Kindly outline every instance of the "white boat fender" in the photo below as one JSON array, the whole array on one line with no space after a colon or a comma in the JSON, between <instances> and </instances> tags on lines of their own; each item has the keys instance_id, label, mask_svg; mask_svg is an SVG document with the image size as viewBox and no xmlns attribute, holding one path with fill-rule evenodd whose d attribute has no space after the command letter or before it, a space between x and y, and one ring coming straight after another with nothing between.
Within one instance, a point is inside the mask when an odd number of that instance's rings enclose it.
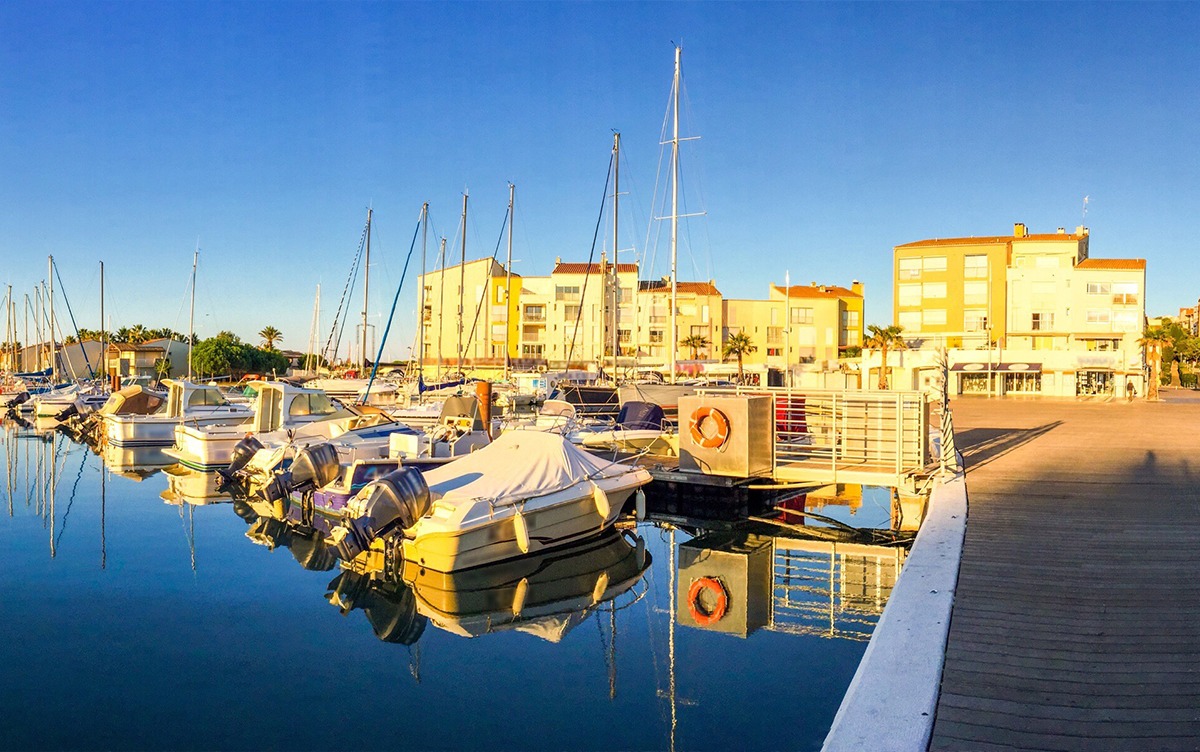
<instances>
[{"instance_id":1,"label":"white boat fender","mask_svg":"<svg viewBox=\"0 0 1200 752\"><path fill-rule=\"evenodd\" d=\"M592 592L592 605L600 603L608 589L610 579L607 571L603 571L598 577Z\"/></svg>"},{"instance_id":2,"label":"white boat fender","mask_svg":"<svg viewBox=\"0 0 1200 752\"><path fill-rule=\"evenodd\" d=\"M635 502L636 518L638 521L642 521L646 519L646 497L644 492L640 487L635 494Z\"/></svg>"},{"instance_id":3,"label":"white boat fender","mask_svg":"<svg viewBox=\"0 0 1200 752\"><path fill-rule=\"evenodd\" d=\"M636 536L635 545L635 560L639 571L645 567L646 559L646 547L644 539L640 536Z\"/></svg>"},{"instance_id":4,"label":"white boat fender","mask_svg":"<svg viewBox=\"0 0 1200 752\"><path fill-rule=\"evenodd\" d=\"M593 497L596 509L602 520L607 521L611 511L611 505L605 491L597 484L593 480Z\"/></svg>"},{"instance_id":5,"label":"white boat fender","mask_svg":"<svg viewBox=\"0 0 1200 752\"><path fill-rule=\"evenodd\" d=\"M514 618L519 617L524 607L527 596L529 585L528 578L523 577L517 585L514 593L512 607L512 614Z\"/></svg>"},{"instance_id":6,"label":"white boat fender","mask_svg":"<svg viewBox=\"0 0 1200 752\"><path fill-rule=\"evenodd\" d=\"M530 548L530 537L528 527L524 517L519 510L514 510L513 526L518 547L523 554L529 552Z\"/></svg>"}]
</instances>

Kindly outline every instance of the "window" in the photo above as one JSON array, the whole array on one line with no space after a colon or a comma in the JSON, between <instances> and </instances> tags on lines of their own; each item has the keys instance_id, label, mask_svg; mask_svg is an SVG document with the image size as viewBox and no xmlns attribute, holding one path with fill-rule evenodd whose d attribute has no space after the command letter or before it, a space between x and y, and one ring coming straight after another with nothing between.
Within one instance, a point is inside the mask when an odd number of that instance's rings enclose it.
<instances>
[{"instance_id":1,"label":"window","mask_svg":"<svg viewBox=\"0 0 1200 752\"><path fill-rule=\"evenodd\" d=\"M986 309L968 309L964 311L964 329L971 332L987 330L988 320Z\"/></svg>"},{"instance_id":2,"label":"window","mask_svg":"<svg viewBox=\"0 0 1200 752\"><path fill-rule=\"evenodd\" d=\"M779 324L780 312L777 308L772 307L770 311L770 325L775 326Z\"/></svg>"},{"instance_id":3,"label":"window","mask_svg":"<svg viewBox=\"0 0 1200 752\"><path fill-rule=\"evenodd\" d=\"M1031 330L1036 331L1048 331L1053 329L1054 323L1054 314L1049 312L1035 312L1031 314Z\"/></svg>"},{"instance_id":4,"label":"window","mask_svg":"<svg viewBox=\"0 0 1200 752\"><path fill-rule=\"evenodd\" d=\"M580 297L580 286L556 286L555 291L555 299L559 301L577 301Z\"/></svg>"},{"instance_id":5,"label":"window","mask_svg":"<svg viewBox=\"0 0 1200 752\"><path fill-rule=\"evenodd\" d=\"M498 304L503 304L505 300L505 288L499 285L495 287L495 302Z\"/></svg>"},{"instance_id":6,"label":"window","mask_svg":"<svg viewBox=\"0 0 1200 752\"><path fill-rule=\"evenodd\" d=\"M964 257L964 279L985 279L988 275L987 255L968 255Z\"/></svg>"},{"instance_id":7,"label":"window","mask_svg":"<svg viewBox=\"0 0 1200 752\"><path fill-rule=\"evenodd\" d=\"M651 329L649 333L649 339L650 343L655 344L659 344L663 343L664 339L664 334L663 330L655 330Z\"/></svg>"},{"instance_id":8,"label":"window","mask_svg":"<svg viewBox=\"0 0 1200 752\"><path fill-rule=\"evenodd\" d=\"M1118 311L1114 313L1113 319L1114 329L1121 331L1139 331L1139 317L1137 311Z\"/></svg>"},{"instance_id":9,"label":"window","mask_svg":"<svg viewBox=\"0 0 1200 752\"><path fill-rule=\"evenodd\" d=\"M782 353L780 348L775 348L767 347L766 352L767 356L780 356Z\"/></svg>"},{"instance_id":10,"label":"window","mask_svg":"<svg viewBox=\"0 0 1200 752\"><path fill-rule=\"evenodd\" d=\"M524 318L528 321L545 321L545 305L526 305L525 308Z\"/></svg>"},{"instance_id":11,"label":"window","mask_svg":"<svg viewBox=\"0 0 1200 752\"><path fill-rule=\"evenodd\" d=\"M921 296L922 286L919 284L900 284L897 289L898 305L902 307L914 307L921 305Z\"/></svg>"},{"instance_id":12,"label":"window","mask_svg":"<svg viewBox=\"0 0 1200 752\"><path fill-rule=\"evenodd\" d=\"M964 291L963 295L965 303L986 303L988 299L987 283L979 281L969 281L964 283Z\"/></svg>"},{"instance_id":13,"label":"window","mask_svg":"<svg viewBox=\"0 0 1200 752\"><path fill-rule=\"evenodd\" d=\"M769 326L767 330L766 340L768 345L772 344L776 344L782 341L782 327L774 326Z\"/></svg>"},{"instance_id":14,"label":"window","mask_svg":"<svg viewBox=\"0 0 1200 752\"><path fill-rule=\"evenodd\" d=\"M1113 303L1119 305L1136 305L1138 301L1137 296L1138 287L1136 283L1115 283L1112 285L1113 299Z\"/></svg>"},{"instance_id":15,"label":"window","mask_svg":"<svg viewBox=\"0 0 1200 752\"><path fill-rule=\"evenodd\" d=\"M809 307L797 307L790 310L790 323L795 324L813 324L813 309Z\"/></svg>"},{"instance_id":16,"label":"window","mask_svg":"<svg viewBox=\"0 0 1200 752\"><path fill-rule=\"evenodd\" d=\"M945 256L929 256L922 259L922 268L924 272L943 272L947 270L947 261Z\"/></svg>"},{"instance_id":17,"label":"window","mask_svg":"<svg viewBox=\"0 0 1200 752\"><path fill-rule=\"evenodd\" d=\"M905 331L919 331L921 327L921 311L900 311L898 318L898 323Z\"/></svg>"},{"instance_id":18,"label":"window","mask_svg":"<svg viewBox=\"0 0 1200 752\"><path fill-rule=\"evenodd\" d=\"M709 327L702 325L694 325L690 327L690 334L693 336L703 336L707 339Z\"/></svg>"},{"instance_id":19,"label":"window","mask_svg":"<svg viewBox=\"0 0 1200 752\"><path fill-rule=\"evenodd\" d=\"M857 328L860 324L860 313L857 311L848 311L843 314L845 325L850 328Z\"/></svg>"},{"instance_id":20,"label":"window","mask_svg":"<svg viewBox=\"0 0 1200 752\"><path fill-rule=\"evenodd\" d=\"M1087 350L1092 351L1114 351L1119 349L1120 340L1106 339L1090 339L1085 341Z\"/></svg>"},{"instance_id":21,"label":"window","mask_svg":"<svg viewBox=\"0 0 1200 752\"><path fill-rule=\"evenodd\" d=\"M927 327L930 326L944 326L947 320L946 309L926 309L922 315L922 325Z\"/></svg>"},{"instance_id":22,"label":"window","mask_svg":"<svg viewBox=\"0 0 1200 752\"><path fill-rule=\"evenodd\" d=\"M537 341L540 339L540 335L544 327L532 326L524 326L522 330L522 339L526 341Z\"/></svg>"},{"instance_id":23,"label":"window","mask_svg":"<svg viewBox=\"0 0 1200 752\"><path fill-rule=\"evenodd\" d=\"M566 305L564 308L564 315L565 319L568 324L573 324L579 316L580 310L580 305Z\"/></svg>"},{"instance_id":24,"label":"window","mask_svg":"<svg viewBox=\"0 0 1200 752\"><path fill-rule=\"evenodd\" d=\"M915 279L920 277L921 261L919 258L903 258L898 260L898 279Z\"/></svg>"},{"instance_id":25,"label":"window","mask_svg":"<svg viewBox=\"0 0 1200 752\"><path fill-rule=\"evenodd\" d=\"M622 343L626 343L630 341L631 337L631 330L627 329L618 329L618 340Z\"/></svg>"},{"instance_id":26,"label":"window","mask_svg":"<svg viewBox=\"0 0 1200 752\"><path fill-rule=\"evenodd\" d=\"M1088 309L1086 313L1086 322L1089 324L1110 324L1110 311L1106 309Z\"/></svg>"},{"instance_id":27,"label":"window","mask_svg":"<svg viewBox=\"0 0 1200 752\"><path fill-rule=\"evenodd\" d=\"M1089 282L1086 286L1086 290L1087 294L1102 294L1106 295L1111 293L1111 287L1110 283L1104 282Z\"/></svg>"},{"instance_id":28,"label":"window","mask_svg":"<svg viewBox=\"0 0 1200 752\"><path fill-rule=\"evenodd\" d=\"M523 344L521 350L522 356L527 357L543 357L545 350L545 345L541 344Z\"/></svg>"},{"instance_id":29,"label":"window","mask_svg":"<svg viewBox=\"0 0 1200 752\"><path fill-rule=\"evenodd\" d=\"M945 282L927 282L922 285L922 296L926 299L945 299L947 290Z\"/></svg>"}]
</instances>

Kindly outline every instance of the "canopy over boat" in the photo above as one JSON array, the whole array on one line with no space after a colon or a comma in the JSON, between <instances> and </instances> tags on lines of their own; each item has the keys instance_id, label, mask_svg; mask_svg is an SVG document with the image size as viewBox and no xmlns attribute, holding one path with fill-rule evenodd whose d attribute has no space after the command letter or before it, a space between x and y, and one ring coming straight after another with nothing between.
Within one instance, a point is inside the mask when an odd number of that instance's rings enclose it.
<instances>
[{"instance_id":1,"label":"canopy over boat","mask_svg":"<svg viewBox=\"0 0 1200 752\"><path fill-rule=\"evenodd\" d=\"M125 387L110 395L107 401L98 413L102 415L117 414L136 414L143 415L153 413L159 409L165 401L161 392L151 391L139 385Z\"/></svg>"},{"instance_id":2,"label":"canopy over boat","mask_svg":"<svg viewBox=\"0 0 1200 752\"><path fill-rule=\"evenodd\" d=\"M619 476L629 471L629 467L596 457L576 447L558 434L534 431L511 431L503 434L485 448L470 454L444 467L426 471L425 478L433 497L449 501L482 499L509 503L558 491L585 480Z\"/></svg>"}]
</instances>

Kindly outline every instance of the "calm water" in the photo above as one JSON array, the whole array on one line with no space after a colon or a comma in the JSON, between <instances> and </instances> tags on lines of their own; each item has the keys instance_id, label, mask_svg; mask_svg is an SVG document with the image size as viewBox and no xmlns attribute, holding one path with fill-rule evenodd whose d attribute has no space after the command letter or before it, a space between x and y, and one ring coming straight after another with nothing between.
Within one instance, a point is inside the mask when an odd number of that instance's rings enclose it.
<instances>
[{"instance_id":1,"label":"calm water","mask_svg":"<svg viewBox=\"0 0 1200 752\"><path fill-rule=\"evenodd\" d=\"M649 521L570 555L530 563L524 572L503 568L451 582L386 583L346 573L320 548L229 499L209 498L204 475L175 476L134 463L167 462L153 451L102 457L63 436L5 424L0 434L0 603L0 701L5 709L0 736L2 748L90 748L737 749L818 748L859 661L904 553L891 548L840 549L838 556L792 532L769 528L765 536ZM687 606L688 584L703 576L721 576L730 590L728 614L709 627L698 627ZM857 502L808 500L808 508L861 526L888 527L889 496L869 491ZM524 576L530 584L520 596L513 585Z\"/></svg>"}]
</instances>

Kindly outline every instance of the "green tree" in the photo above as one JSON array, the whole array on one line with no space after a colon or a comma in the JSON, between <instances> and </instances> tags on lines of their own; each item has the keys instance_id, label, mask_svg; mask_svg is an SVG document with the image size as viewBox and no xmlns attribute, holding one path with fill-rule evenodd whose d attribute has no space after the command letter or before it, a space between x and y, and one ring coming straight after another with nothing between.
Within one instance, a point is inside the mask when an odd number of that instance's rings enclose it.
<instances>
[{"instance_id":1,"label":"green tree","mask_svg":"<svg viewBox=\"0 0 1200 752\"><path fill-rule=\"evenodd\" d=\"M896 325L884 327L876 325L868 325L869 336L864 343L864 349L881 351L881 364L878 385L878 389L885 390L889 388L889 378L890 370L888 362L888 356L889 350L904 350L907 346L902 336L903 327Z\"/></svg>"},{"instance_id":2,"label":"green tree","mask_svg":"<svg viewBox=\"0 0 1200 752\"><path fill-rule=\"evenodd\" d=\"M169 376L172 366L170 358L166 357L155 358L154 367L157 381L161 384L162 381Z\"/></svg>"},{"instance_id":3,"label":"green tree","mask_svg":"<svg viewBox=\"0 0 1200 752\"><path fill-rule=\"evenodd\" d=\"M743 332L738 332L727 339L722 349L723 359L728 360L735 357L738 364L738 383L744 383L744 356L754 353L758 348L752 342L749 336Z\"/></svg>"},{"instance_id":4,"label":"green tree","mask_svg":"<svg viewBox=\"0 0 1200 752\"><path fill-rule=\"evenodd\" d=\"M129 342L132 344L141 344L150 339L149 330L144 326L140 324L136 324L128 330L129 332Z\"/></svg>"},{"instance_id":5,"label":"green tree","mask_svg":"<svg viewBox=\"0 0 1200 752\"><path fill-rule=\"evenodd\" d=\"M257 333L262 339L263 347L268 350L275 350L275 342L283 339L282 334L279 330L272 326L268 325Z\"/></svg>"},{"instance_id":6,"label":"green tree","mask_svg":"<svg viewBox=\"0 0 1200 752\"><path fill-rule=\"evenodd\" d=\"M681 340L680 345L691 349L692 359L695 360L699 357L698 352L709 347L710 343L708 337L702 334L693 334Z\"/></svg>"},{"instance_id":7,"label":"green tree","mask_svg":"<svg viewBox=\"0 0 1200 752\"><path fill-rule=\"evenodd\" d=\"M1143 335L1137 342L1144 347L1146 352L1146 360L1152 370L1146 392L1146 400L1157 400L1159 396L1160 372L1162 357L1162 350L1171 344L1172 340L1168 332L1161 327L1146 329Z\"/></svg>"},{"instance_id":8,"label":"green tree","mask_svg":"<svg viewBox=\"0 0 1200 752\"><path fill-rule=\"evenodd\" d=\"M243 347L240 343L218 335L200 342L193 347L192 356L192 369L198 374L211 376L226 375L236 375L240 369L244 357L241 351Z\"/></svg>"}]
</instances>

